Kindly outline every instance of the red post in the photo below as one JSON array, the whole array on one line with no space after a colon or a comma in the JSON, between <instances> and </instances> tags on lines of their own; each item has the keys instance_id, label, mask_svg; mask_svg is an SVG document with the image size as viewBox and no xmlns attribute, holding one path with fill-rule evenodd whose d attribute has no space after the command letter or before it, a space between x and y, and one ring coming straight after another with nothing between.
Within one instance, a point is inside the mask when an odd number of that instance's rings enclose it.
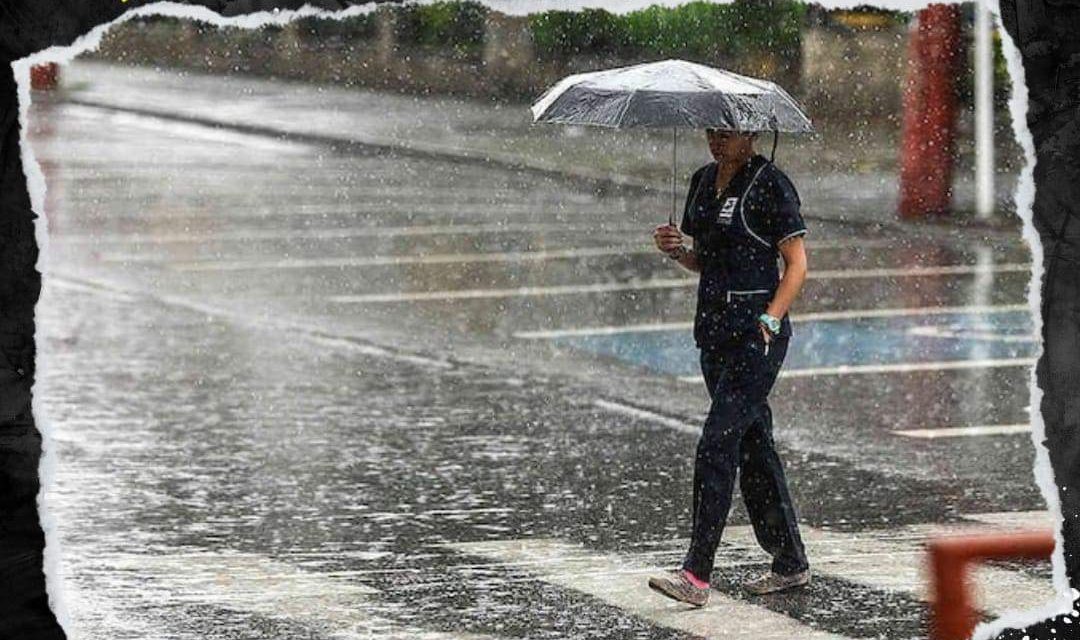
<instances>
[{"instance_id":1,"label":"red post","mask_svg":"<svg viewBox=\"0 0 1080 640\"><path fill-rule=\"evenodd\" d=\"M932 4L917 13L918 24L910 39L907 75L903 92L903 114L900 171L899 215L903 218L918 218L949 213L951 207L954 147L957 109L956 79L961 69L962 53L961 13L958 5Z\"/></svg>"},{"instance_id":2,"label":"red post","mask_svg":"<svg viewBox=\"0 0 1080 640\"><path fill-rule=\"evenodd\" d=\"M1048 532L1028 532L1006 535L992 535L944 538L929 543L932 600L931 607L931 637L935 640L968 640L979 620L968 589L968 575L970 566L974 563L990 559L1033 559L1046 558L1053 553L1055 542L1052 534Z\"/></svg>"},{"instance_id":3,"label":"red post","mask_svg":"<svg viewBox=\"0 0 1080 640\"><path fill-rule=\"evenodd\" d=\"M31 88L38 91L55 89L57 85L59 76L59 66L55 63L45 63L47 64L36 65L31 68Z\"/></svg>"}]
</instances>

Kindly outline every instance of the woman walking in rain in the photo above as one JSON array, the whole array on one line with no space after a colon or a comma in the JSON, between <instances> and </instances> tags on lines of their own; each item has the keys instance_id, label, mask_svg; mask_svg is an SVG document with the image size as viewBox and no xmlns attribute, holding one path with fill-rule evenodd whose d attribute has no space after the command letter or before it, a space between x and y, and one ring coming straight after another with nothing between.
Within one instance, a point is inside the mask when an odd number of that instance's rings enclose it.
<instances>
[{"instance_id":1,"label":"woman walking in rain","mask_svg":"<svg viewBox=\"0 0 1080 640\"><path fill-rule=\"evenodd\" d=\"M744 586L753 594L764 594L808 584L810 574L794 508L772 434L772 417L767 399L784 360L791 331L787 312L801 289L808 273L799 196L787 176L768 159L753 150L754 133L707 129L707 140L714 161L693 173L680 229L667 224L654 230L656 247L687 269L700 274L694 336L711 405L696 452L693 486L691 541L681 569L648 580L651 588L666 596L698 607L707 604L714 559L731 505L736 473L740 471L740 489L758 542L772 557L771 571ZM683 234L693 237L693 249L683 245ZM777 263L782 256L784 265L782 278Z\"/></svg>"}]
</instances>

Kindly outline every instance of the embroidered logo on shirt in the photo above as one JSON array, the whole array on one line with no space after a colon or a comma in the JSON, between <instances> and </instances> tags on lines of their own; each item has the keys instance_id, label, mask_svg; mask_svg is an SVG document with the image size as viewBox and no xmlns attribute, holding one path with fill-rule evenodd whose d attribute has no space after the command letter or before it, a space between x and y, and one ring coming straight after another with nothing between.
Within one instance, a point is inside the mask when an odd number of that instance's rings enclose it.
<instances>
[{"instance_id":1,"label":"embroidered logo on shirt","mask_svg":"<svg viewBox=\"0 0 1080 640\"><path fill-rule=\"evenodd\" d=\"M725 201L719 213L719 221L724 224L730 223L738 202L738 197L728 197Z\"/></svg>"}]
</instances>

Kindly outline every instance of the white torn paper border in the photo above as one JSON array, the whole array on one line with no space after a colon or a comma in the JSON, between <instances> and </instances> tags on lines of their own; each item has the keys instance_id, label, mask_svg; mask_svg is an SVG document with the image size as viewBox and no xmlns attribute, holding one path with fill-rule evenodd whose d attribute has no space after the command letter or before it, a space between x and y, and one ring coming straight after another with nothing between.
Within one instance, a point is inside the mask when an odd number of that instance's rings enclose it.
<instances>
[{"instance_id":1,"label":"white torn paper border","mask_svg":"<svg viewBox=\"0 0 1080 640\"><path fill-rule=\"evenodd\" d=\"M161 16L196 20L222 27L258 28L268 25L283 25L296 19L312 16L346 18L371 12L377 4L355 5L343 11L333 12L306 6L298 10L267 11L232 17L223 17L206 8L170 2L162 2L131 9L111 23L99 25L67 47L51 47L13 63L19 91L22 159L33 210L39 213L34 232L40 249L37 270L47 272L48 250L47 221L43 215L47 184L27 139L29 106L31 101L29 78L30 67L48 62L65 63L84 53L97 49L106 31L118 24L143 16ZM1023 222L1023 236L1032 253L1032 275L1028 292L1028 301L1037 331L1041 333L1041 292L1043 253L1041 243L1032 221L1035 189L1033 174L1035 160L1033 140L1026 123L1027 93L1020 53L1007 32L1001 28L1000 11L995 9L995 21L1001 33L1004 52L1013 86L1009 105L1016 139L1022 147L1026 161L1017 184L1015 196L1017 211ZM974 640L987 639L1006 627L1021 627L1069 611L1071 606L1064 563L1061 533L1062 514L1048 454L1042 443L1046 431L1040 411L1032 411L1032 438L1035 448L1034 477L1057 525L1054 533L1057 544L1052 559L1054 587L1062 596L1037 609L1007 614L990 623L981 624L973 636ZM52 517L42 497L54 479L55 467L51 425L36 420L44 445L39 471L41 486L38 499L39 514L46 539L44 571L50 603L60 623L66 630L71 627L60 575L60 549ZM672 7L687 3L676 0L480 0L481 4L506 14L517 15L554 10L603 9L613 13L624 13L657 5ZM854 0L819 0L817 4L834 9L870 5L891 10L916 11L931 3L915 0L880 0L870 3ZM1037 386L1033 369L1029 383L1031 407L1040 407L1042 393ZM33 407L35 417L44 414L39 409L40 397L34 396ZM413 4L431 4L439 0L414 0ZM42 298L48 280L42 279Z\"/></svg>"}]
</instances>

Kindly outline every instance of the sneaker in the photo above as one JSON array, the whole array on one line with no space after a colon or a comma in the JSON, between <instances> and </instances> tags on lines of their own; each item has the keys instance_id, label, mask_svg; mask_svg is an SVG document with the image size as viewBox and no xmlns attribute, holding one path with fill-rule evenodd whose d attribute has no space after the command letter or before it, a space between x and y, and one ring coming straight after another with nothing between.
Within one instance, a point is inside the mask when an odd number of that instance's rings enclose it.
<instances>
[{"instance_id":1,"label":"sneaker","mask_svg":"<svg viewBox=\"0 0 1080 640\"><path fill-rule=\"evenodd\" d=\"M798 573L789 575L782 575L771 572L771 571L754 580L748 582L744 584L744 588L749 592L756 595L764 595L806 585L810 583L810 573L808 569Z\"/></svg>"},{"instance_id":2,"label":"sneaker","mask_svg":"<svg viewBox=\"0 0 1080 640\"><path fill-rule=\"evenodd\" d=\"M650 588L659 593L675 600L697 607L704 607L708 602L710 591L708 587L703 588L696 586L688 579L683 570L674 570L659 576L650 577L648 583Z\"/></svg>"}]
</instances>

